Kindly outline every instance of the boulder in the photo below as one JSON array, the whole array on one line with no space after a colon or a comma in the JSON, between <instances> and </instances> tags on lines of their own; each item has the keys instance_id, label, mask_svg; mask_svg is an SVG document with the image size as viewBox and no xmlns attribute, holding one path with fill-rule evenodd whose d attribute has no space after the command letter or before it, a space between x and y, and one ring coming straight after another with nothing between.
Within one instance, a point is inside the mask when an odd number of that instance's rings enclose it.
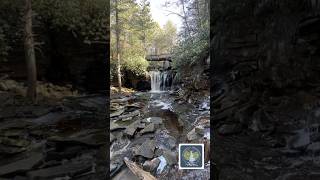
<instances>
[{"instance_id":1,"label":"boulder","mask_svg":"<svg viewBox=\"0 0 320 180\"><path fill-rule=\"evenodd\" d=\"M155 169L159 166L160 162L161 161L157 158L155 158L149 161L145 161L143 165L143 169L149 172L151 172L155 171Z\"/></svg>"}]
</instances>

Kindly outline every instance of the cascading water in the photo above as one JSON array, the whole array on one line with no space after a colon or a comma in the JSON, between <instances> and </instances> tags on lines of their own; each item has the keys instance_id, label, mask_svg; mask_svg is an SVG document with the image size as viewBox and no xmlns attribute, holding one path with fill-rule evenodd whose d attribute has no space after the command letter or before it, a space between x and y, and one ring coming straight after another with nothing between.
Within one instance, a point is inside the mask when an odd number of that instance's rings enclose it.
<instances>
[{"instance_id":1,"label":"cascading water","mask_svg":"<svg viewBox=\"0 0 320 180\"><path fill-rule=\"evenodd\" d=\"M161 83L161 79L160 72L158 71L152 71L150 72L151 82L151 91L156 92L161 91L160 87Z\"/></svg>"},{"instance_id":2,"label":"cascading water","mask_svg":"<svg viewBox=\"0 0 320 180\"><path fill-rule=\"evenodd\" d=\"M154 92L158 92L167 90L171 88L172 80L172 73L168 71L151 71L149 72L151 79L151 91Z\"/></svg>"}]
</instances>

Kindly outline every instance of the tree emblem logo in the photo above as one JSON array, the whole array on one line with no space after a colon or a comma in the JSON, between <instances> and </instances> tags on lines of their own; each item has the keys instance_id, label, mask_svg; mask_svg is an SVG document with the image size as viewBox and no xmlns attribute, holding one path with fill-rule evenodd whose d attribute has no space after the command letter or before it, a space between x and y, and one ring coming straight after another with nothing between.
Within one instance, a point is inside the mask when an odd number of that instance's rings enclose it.
<instances>
[{"instance_id":1,"label":"tree emblem logo","mask_svg":"<svg viewBox=\"0 0 320 180\"><path fill-rule=\"evenodd\" d=\"M182 169L204 169L204 144L179 144L179 168Z\"/></svg>"}]
</instances>

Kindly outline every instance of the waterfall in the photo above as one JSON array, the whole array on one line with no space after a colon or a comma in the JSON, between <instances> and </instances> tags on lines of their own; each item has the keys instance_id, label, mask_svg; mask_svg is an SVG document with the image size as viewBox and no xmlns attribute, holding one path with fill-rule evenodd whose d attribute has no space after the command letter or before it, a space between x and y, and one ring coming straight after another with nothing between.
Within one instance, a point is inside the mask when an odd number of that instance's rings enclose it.
<instances>
[{"instance_id":1,"label":"waterfall","mask_svg":"<svg viewBox=\"0 0 320 180\"><path fill-rule=\"evenodd\" d=\"M168 71L150 71L149 74L150 74L151 82L151 91L154 92L159 92L167 90L171 88L172 80L172 73Z\"/></svg>"},{"instance_id":2,"label":"waterfall","mask_svg":"<svg viewBox=\"0 0 320 180\"><path fill-rule=\"evenodd\" d=\"M161 79L160 72L158 71L152 71L150 72L151 82L151 91L156 92L161 91L160 87L161 83Z\"/></svg>"}]
</instances>

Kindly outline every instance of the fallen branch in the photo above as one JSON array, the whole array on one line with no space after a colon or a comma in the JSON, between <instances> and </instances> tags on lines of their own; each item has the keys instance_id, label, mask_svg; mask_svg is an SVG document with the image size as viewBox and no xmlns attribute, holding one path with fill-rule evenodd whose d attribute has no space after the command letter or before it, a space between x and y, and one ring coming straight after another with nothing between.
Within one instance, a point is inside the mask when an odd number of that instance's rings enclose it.
<instances>
[{"instance_id":1,"label":"fallen branch","mask_svg":"<svg viewBox=\"0 0 320 180\"><path fill-rule=\"evenodd\" d=\"M140 179L143 180L158 180L148 172L147 172L142 169L135 163L131 161L126 157L125 156L124 161L128 167L133 173L134 174Z\"/></svg>"}]
</instances>

